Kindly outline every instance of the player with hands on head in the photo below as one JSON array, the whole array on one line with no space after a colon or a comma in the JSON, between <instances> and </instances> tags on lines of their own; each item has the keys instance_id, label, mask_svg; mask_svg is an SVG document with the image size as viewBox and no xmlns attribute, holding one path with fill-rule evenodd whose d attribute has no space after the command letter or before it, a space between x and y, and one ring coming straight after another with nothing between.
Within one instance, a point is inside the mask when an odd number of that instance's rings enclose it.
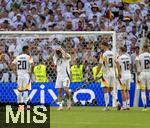
<instances>
[{"instance_id":1,"label":"player with hands on head","mask_svg":"<svg viewBox=\"0 0 150 128\"><path fill-rule=\"evenodd\" d=\"M70 64L71 58L70 54L66 53L62 48L59 48L55 50L53 58L54 64L56 65L57 75L55 88L56 87L58 91L58 100L59 106L58 110L63 110L63 103L62 94L63 88L66 95L67 101L67 110L70 110L71 106L71 101L69 89L70 83Z\"/></svg>"}]
</instances>

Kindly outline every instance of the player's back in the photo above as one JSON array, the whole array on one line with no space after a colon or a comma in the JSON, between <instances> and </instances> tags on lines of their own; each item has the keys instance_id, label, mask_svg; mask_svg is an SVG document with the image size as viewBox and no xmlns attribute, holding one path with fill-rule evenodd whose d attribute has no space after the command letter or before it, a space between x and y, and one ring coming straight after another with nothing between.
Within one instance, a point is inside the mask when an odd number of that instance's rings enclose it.
<instances>
[{"instance_id":1,"label":"player's back","mask_svg":"<svg viewBox=\"0 0 150 128\"><path fill-rule=\"evenodd\" d=\"M143 53L139 55L140 67L142 72L150 72L150 53L146 52Z\"/></svg>"},{"instance_id":2,"label":"player's back","mask_svg":"<svg viewBox=\"0 0 150 128\"><path fill-rule=\"evenodd\" d=\"M27 74L29 74L31 65L32 62L33 64L33 60L32 57L26 54L21 54L20 56L19 54L13 62L15 65L16 63L17 69L17 73L19 76L23 76Z\"/></svg>"},{"instance_id":3,"label":"player's back","mask_svg":"<svg viewBox=\"0 0 150 128\"><path fill-rule=\"evenodd\" d=\"M107 64L104 63L105 66L104 65L106 72L112 72L113 74L115 71L114 71L114 53L112 51L108 50L103 53L103 57L104 57L104 59L106 59ZM108 65L107 64L108 64Z\"/></svg>"},{"instance_id":4,"label":"player's back","mask_svg":"<svg viewBox=\"0 0 150 128\"><path fill-rule=\"evenodd\" d=\"M118 58L118 59L121 69L121 74L125 74L123 75L128 74L126 75L131 74L130 69L131 59L129 55L125 54L124 54L122 55Z\"/></svg>"}]
</instances>

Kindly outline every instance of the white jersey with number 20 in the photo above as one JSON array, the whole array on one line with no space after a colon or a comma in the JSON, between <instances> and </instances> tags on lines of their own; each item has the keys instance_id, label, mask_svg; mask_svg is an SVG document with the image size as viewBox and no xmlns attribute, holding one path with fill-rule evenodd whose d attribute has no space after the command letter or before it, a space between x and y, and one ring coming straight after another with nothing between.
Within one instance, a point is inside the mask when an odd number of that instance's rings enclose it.
<instances>
[{"instance_id":1,"label":"white jersey with number 20","mask_svg":"<svg viewBox=\"0 0 150 128\"><path fill-rule=\"evenodd\" d=\"M17 72L18 76L25 76L23 75L29 74L31 65L33 62L33 61L32 57L26 54L22 54L18 56L17 56L13 62L12 63L16 64L17 68Z\"/></svg>"}]
</instances>

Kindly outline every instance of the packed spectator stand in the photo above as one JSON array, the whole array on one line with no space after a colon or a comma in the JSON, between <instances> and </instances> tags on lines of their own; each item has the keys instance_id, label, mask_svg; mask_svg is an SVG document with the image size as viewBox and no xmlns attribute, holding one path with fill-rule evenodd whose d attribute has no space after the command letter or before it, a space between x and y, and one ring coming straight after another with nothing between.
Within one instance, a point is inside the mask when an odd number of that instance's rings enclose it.
<instances>
[{"instance_id":1,"label":"packed spectator stand","mask_svg":"<svg viewBox=\"0 0 150 128\"><path fill-rule=\"evenodd\" d=\"M0 0L0 31L116 31L117 35L117 47L124 45L127 49L128 53L131 55L133 66L134 68L135 61L135 57L139 54L139 50L141 46L141 38L145 36L145 42L150 44L150 17L149 2L148 0L144 0L141 2L130 4L122 2L122 0ZM59 42L63 46L67 47L69 53L71 54L72 58L71 64L74 65L78 62L84 65L83 72L84 76L82 77L87 77L86 73L93 75L87 72L92 70L92 68L97 65L98 61L98 57L101 50L99 46L100 42L105 41L109 42L111 45L111 38L107 36L100 36L96 38L90 38L86 39L85 37L81 36L80 37L64 38L59 34L56 38L52 37L49 39L41 39L39 38L30 40L18 39L17 38L11 39L0 39L0 82L16 82L16 76L11 66L12 61L21 51L22 46L29 45L32 50L30 52L34 59L35 64L38 64L40 59L47 65L47 69L48 77L49 81L54 81L56 76L55 66L54 66L52 58L53 55L52 52L53 49L52 42ZM133 68L133 72L137 69Z\"/></svg>"}]
</instances>

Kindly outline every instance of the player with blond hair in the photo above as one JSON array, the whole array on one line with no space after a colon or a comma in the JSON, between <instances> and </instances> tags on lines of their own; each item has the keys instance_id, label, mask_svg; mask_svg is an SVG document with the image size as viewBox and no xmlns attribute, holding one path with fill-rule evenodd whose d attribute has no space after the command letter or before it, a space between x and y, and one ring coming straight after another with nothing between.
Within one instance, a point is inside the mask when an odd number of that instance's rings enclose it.
<instances>
[{"instance_id":1,"label":"player with blond hair","mask_svg":"<svg viewBox=\"0 0 150 128\"><path fill-rule=\"evenodd\" d=\"M122 95L123 105L123 109L126 110L130 110L130 99L129 94L131 79L131 74L130 70L131 66L131 60L130 56L126 53L126 48L124 47L120 47L119 51L119 55L120 55L118 58L116 63L117 63L118 76L118 80L120 84Z\"/></svg>"},{"instance_id":2,"label":"player with blond hair","mask_svg":"<svg viewBox=\"0 0 150 128\"><path fill-rule=\"evenodd\" d=\"M102 80L101 85L103 89L104 95L105 104L105 108L102 110L106 111L109 110L109 93L111 94L117 103L117 109L120 110L121 108L121 106L118 100L117 96L114 91L114 89L113 91L115 84L114 86L115 80L115 71L114 58L115 60L114 54L113 52L109 50L109 44L107 42L103 42L101 45L101 49L105 52L104 53L100 55L100 58L98 68L96 73L96 77L97 75L102 68Z\"/></svg>"},{"instance_id":3,"label":"player with blond hair","mask_svg":"<svg viewBox=\"0 0 150 128\"><path fill-rule=\"evenodd\" d=\"M144 107L142 111L147 111L147 107L146 92L146 87L147 87L149 91L150 89L150 53L148 51L148 46L146 43L143 47L143 54L142 52L136 60L136 63L138 71L137 70L138 79L140 83L141 95L141 97L143 104Z\"/></svg>"}]
</instances>

